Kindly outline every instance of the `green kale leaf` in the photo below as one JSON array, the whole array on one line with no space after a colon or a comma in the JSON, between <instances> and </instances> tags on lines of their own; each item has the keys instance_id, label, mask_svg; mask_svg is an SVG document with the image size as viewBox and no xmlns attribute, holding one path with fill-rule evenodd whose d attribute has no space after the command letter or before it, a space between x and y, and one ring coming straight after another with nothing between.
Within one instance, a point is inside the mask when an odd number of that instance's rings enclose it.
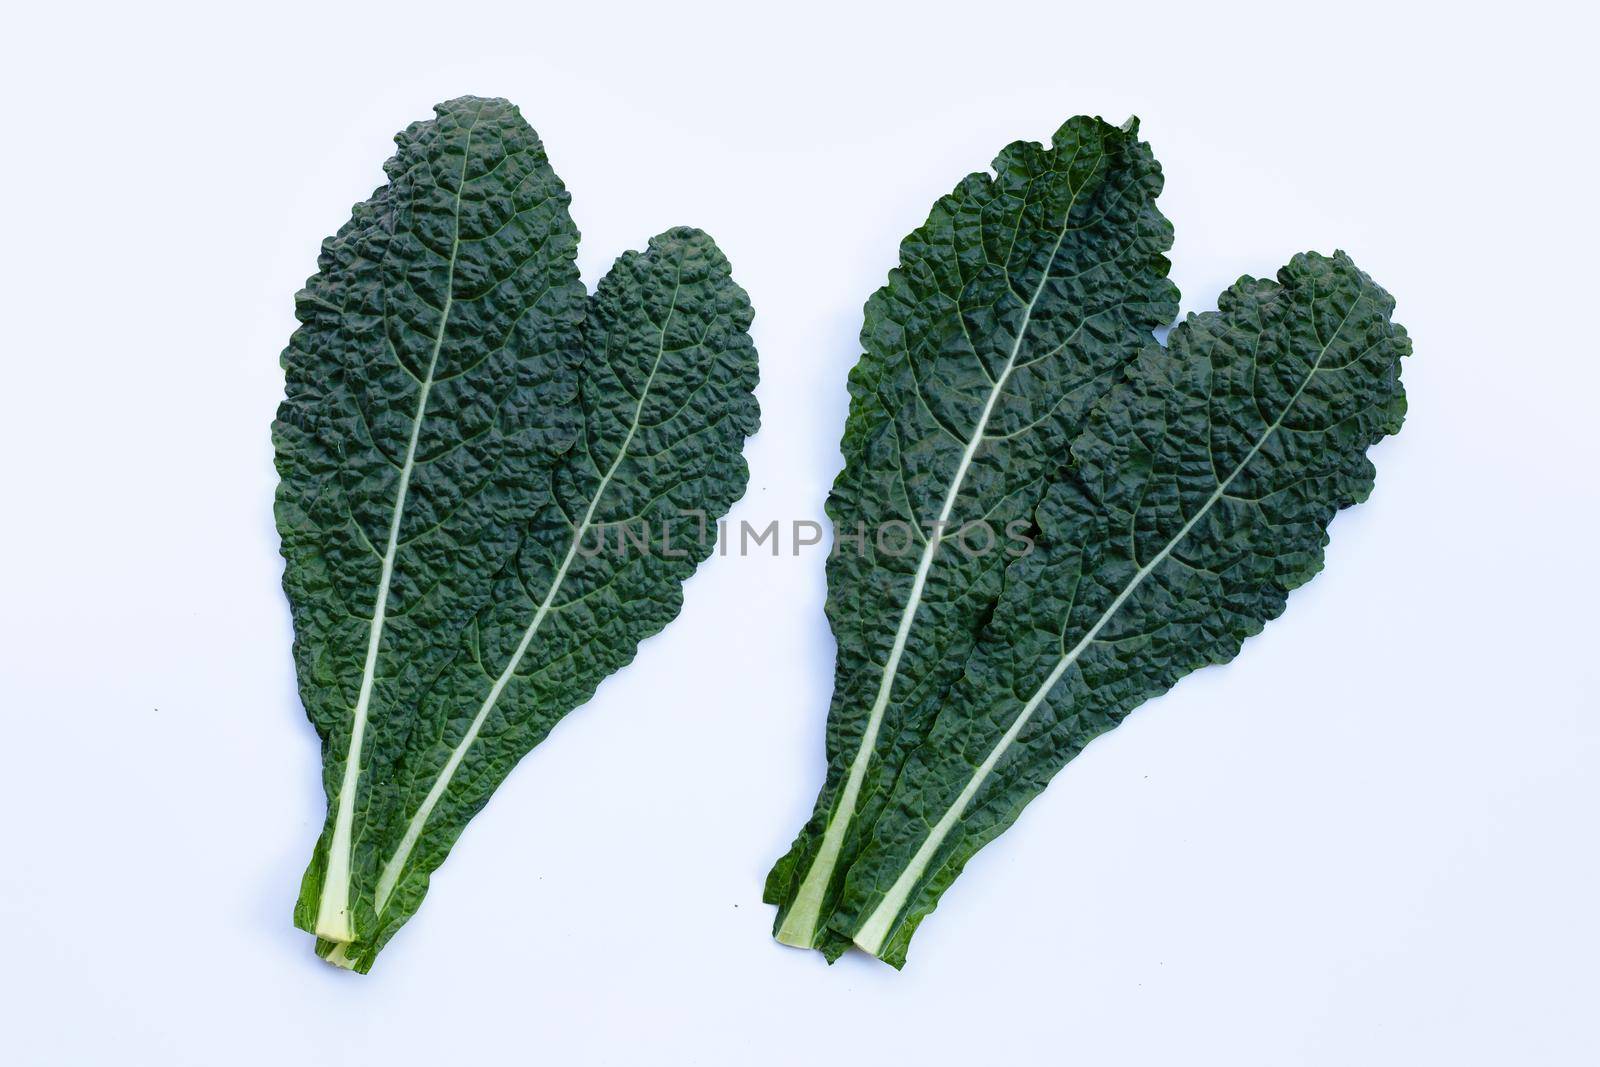
<instances>
[{"instance_id":1,"label":"green kale leaf","mask_svg":"<svg viewBox=\"0 0 1600 1067\"><path fill-rule=\"evenodd\" d=\"M720 516L742 493L748 476L741 445L758 427L750 305L713 240L696 230L672 229L620 258L591 298L579 281L569 199L534 131L506 101L462 97L400 134L385 184L323 248L318 271L296 301L300 326L284 355L288 391L273 428L280 482L276 503L302 699L323 743L328 816L303 882L294 917L328 960L362 971L421 903L431 873L518 760L679 612L682 583L714 547L683 516ZM615 552L620 535L657 539L676 522L682 532L671 542Z\"/></svg>"},{"instance_id":2,"label":"green kale leaf","mask_svg":"<svg viewBox=\"0 0 1600 1067\"><path fill-rule=\"evenodd\" d=\"M828 566L827 614L838 644L835 689L827 730L827 776L809 822L767 879L765 900L780 906L774 932L780 941L837 955L848 944L826 928L848 871L897 774L962 667L999 590L1007 552L976 550L989 544L1021 545L1046 481L1057 472L1089 406L1109 390L1157 328L1176 317L1178 292L1166 276L1173 229L1153 204L1162 187L1161 170L1132 122L1120 129L1094 118L1072 118L1047 147L1019 141L1001 151L991 175L969 174L901 245L899 266L867 304L862 357L850 376L851 407L841 446L847 460L826 505L841 541Z\"/></svg>"},{"instance_id":3,"label":"green kale leaf","mask_svg":"<svg viewBox=\"0 0 1600 1067\"><path fill-rule=\"evenodd\" d=\"M827 735L828 775L813 816L766 883L781 943L820 948L831 961L851 944L900 967L913 932L973 854L1012 823L1025 805L1091 739L1196 668L1232 659L1245 639L1282 611L1287 593L1319 571L1332 515L1369 494L1374 474L1365 450L1399 428L1406 405L1398 368L1410 342L1391 318L1393 300L1345 256L1298 255L1272 282L1245 278L1222 296L1218 311L1188 318L1162 347L1151 332L1175 315L1176 292L1165 279L1171 231L1152 203L1161 186L1157 164L1131 132L1080 117L1065 125L1049 149L1013 144L995 163L996 176L971 175L902 246L901 266L869 304L839 474L827 508L842 532L900 522L934 531L910 558L847 549L830 562L828 612L839 650ZM970 521L1009 523L1026 515L1032 551L969 553L947 535ZM1070 178L1091 135L1111 162L1082 184Z\"/></svg>"}]
</instances>

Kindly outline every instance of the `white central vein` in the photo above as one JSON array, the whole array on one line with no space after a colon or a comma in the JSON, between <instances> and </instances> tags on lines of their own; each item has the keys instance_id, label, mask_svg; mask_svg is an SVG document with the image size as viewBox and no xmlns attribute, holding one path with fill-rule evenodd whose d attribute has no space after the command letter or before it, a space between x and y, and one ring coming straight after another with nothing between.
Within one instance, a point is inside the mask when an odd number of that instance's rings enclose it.
<instances>
[{"instance_id":1,"label":"white central vein","mask_svg":"<svg viewBox=\"0 0 1600 1067\"><path fill-rule=\"evenodd\" d=\"M996 378L952 476L931 536L926 540L863 734L817 853L775 938L782 943L807 948L814 946L824 901L871 761L903 656L941 539L939 533L948 525L959 494L1004 388L1015 367L1034 309L1048 284L1057 254L1070 228L1070 219L1081 184L1064 211L1062 226L1024 312L1005 365Z\"/></svg>"},{"instance_id":2,"label":"white central vein","mask_svg":"<svg viewBox=\"0 0 1600 1067\"><path fill-rule=\"evenodd\" d=\"M1026 703L928 835L879 904L851 937L860 948L877 956L895 926L901 912L937 852L993 770L1055 686L1116 615L1144 580L1155 571L1224 495L1229 485L1244 471L1283 422L1317 372L1323 358L1349 316L1349 311L1318 354L1307 374L1276 419L1265 429L1243 458L1184 525L1149 562L1140 568L1076 645L1062 657Z\"/></svg>"},{"instance_id":3,"label":"white central vein","mask_svg":"<svg viewBox=\"0 0 1600 1067\"><path fill-rule=\"evenodd\" d=\"M381 566L362 677L352 717L350 741L343 770L333 833L330 843L316 923L316 935L335 942L354 940L349 898L354 810L364 737L404 511L424 417L453 302L453 281L460 243L460 214L473 133L479 116L474 116L472 125L468 127L453 208L454 232L445 283L445 296L426 371L421 381L406 451L399 474L396 498Z\"/></svg>"},{"instance_id":4,"label":"white central vein","mask_svg":"<svg viewBox=\"0 0 1600 1067\"><path fill-rule=\"evenodd\" d=\"M668 326L675 311L681 281L674 289L667 314L663 319L658 350L640 394L631 422L614 459L603 474L572 537L571 543L553 576L549 587L502 672L495 680L461 739L452 751L429 791L409 822L404 836L382 871L375 894L375 910L382 914L431 816L504 691L511 681L552 607L585 536L590 529L602 498L625 457L640 425L644 407L663 357Z\"/></svg>"}]
</instances>

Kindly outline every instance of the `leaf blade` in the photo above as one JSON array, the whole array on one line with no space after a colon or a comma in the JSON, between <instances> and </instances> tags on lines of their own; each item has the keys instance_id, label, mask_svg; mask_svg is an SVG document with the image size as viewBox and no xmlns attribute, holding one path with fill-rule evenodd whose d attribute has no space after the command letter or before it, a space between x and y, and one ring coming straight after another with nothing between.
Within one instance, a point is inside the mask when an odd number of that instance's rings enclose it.
<instances>
[{"instance_id":1,"label":"leaf blade","mask_svg":"<svg viewBox=\"0 0 1600 1067\"><path fill-rule=\"evenodd\" d=\"M842 448L847 460L826 506L837 531L930 527L912 566L876 542L859 555L837 552L828 564L828 615L839 649L827 738L828 774L811 819L769 876L764 899L780 906L773 929L780 942L838 954L825 925L864 828L875 818L883 791L961 664L998 590L998 555L975 559L941 550L944 528L980 520L1008 529L1027 520L1047 472L1087 408L1147 339L1176 314L1177 291L1166 277L1172 228L1153 205L1161 186L1160 170L1132 122L1120 130L1096 119L1077 118L1060 128L1048 149L1019 141L996 158L994 176L971 174L902 245L900 265L867 306L862 358L850 376L852 403Z\"/></svg>"},{"instance_id":2,"label":"leaf blade","mask_svg":"<svg viewBox=\"0 0 1600 1067\"><path fill-rule=\"evenodd\" d=\"M372 742L417 699L427 674L453 653L453 632L476 612L534 502L535 472L570 443L571 423L563 414L584 301L566 195L533 131L505 101L462 98L438 106L435 119L414 124L396 137L397 153L385 166L389 179L324 246L317 273L297 299L299 327L285 352L286 396L273 427L280 482L275 507L286 563L284 582L294 618L302 700L323 741L329 817L303 883L295 914L298 926L342 939L356 935L351 897L356 845L373 799L361 775L384 758Z\"/></svg>"},{"instance_id":3,"label":"leaf blade","mask_svg":"<svg viewBox=\"0 0 1600 1067\"><path fill-rule=\"evenodd\" d=\"M679 227L652 240L646 251L622 256L596 292L587 326L592 357L582 368L580 443L552 471L554 490L480 615L463 651L425 699L403 769L409 784L397 796L373 893L374 933L337 951L357 970L366 971L383 946L418 907L432 876L472 817L525 754L546 737L563 716L589 699L601 680L631 660L639 643L671 621L681 607L682 583L714 548L714 538L688 537L640 552L638 540L590 539L618 527L655 535L690 511L719 516L742 494L747 477L742 441L757 429L756 354L747 332L752 317L748 300L714 241L699 231Z\"/></svg>"},{"instance_id":4,"label":"leaf blade","mask_svg":"<svg viewBox=\"0 0 1600 1067\"><path fill-rule=\"evenodd\" d=\"M1404 330L1391 322L1393 300L1342 254L1297 256L1272 283L1245 278L1221 300L1219 311L1191 317L1172 332L1170 350L1152 349L1095 411L1074 448L1077 473L1054 484L1041 507L1041 551L1008 569L1006 593L967 670L895 787L889 808L851 872L834 928L867 951L901 967L911 936L972 855L1011 824L1058 770L1097 735L1196 668L1232 659L1245 639L1282 611L1288 593L1320 571L1327 526L1337 511L1367 498L1374 479L1366 449L1401 426L1405 403L1398 362L1410 349Z\"/></svg>"},{"instance_id":5,"label":"leaf blade","mask_svg":"<svg viewBox=\"0 0 1600 1067\"><path fill-rule=\"evenodd\" d=\"M421 902L431 872L514 763L679 611L682 584L715 545L700 535L634 559L581 553L582 532L632 518L653 524L691 508L704 520L726 510L748 480L741 444L758 427L750 303L712 239L686 227L657 236L645 252L624 254L592 298L579 281L569 199L534 132L507 101L463 97L399 134L387 181L324 246L317 273L296 300L300 325L283 356L287 392L273 429L280 482L276 500L302 700L323 742L328 815L295 904L296 924L318 935L318 955L362 972Z\"/></svg>"}]
</instances>

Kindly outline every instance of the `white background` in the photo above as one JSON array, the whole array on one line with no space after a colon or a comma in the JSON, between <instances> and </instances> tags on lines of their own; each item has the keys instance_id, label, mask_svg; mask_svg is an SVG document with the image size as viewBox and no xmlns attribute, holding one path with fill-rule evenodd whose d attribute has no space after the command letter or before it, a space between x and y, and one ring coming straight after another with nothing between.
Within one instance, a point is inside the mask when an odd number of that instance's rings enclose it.
<instances>
[{"instance_id":1,"label":"white background","mask_svg":"<svg viewBox=\"0 0 1600 1067\"><path fill-rule=\"evenodd\" d=\"M329 4L33 6L6 16L3 195L4 413L0 420L0 1059L8 1063L239 1064L618 1063L1593 1064L1600 1055L1597 675L1595 243L1592 25L1544 5L1262 4L802 4L494 5L390 0L358 11ZM1327 568L1232 665L1194 675L1088 750L967 873L916 937L906 972L853 956L835 967L772 943L759 884L808 811L819 780L833 646L821 614L823 554L712 560L690 584L683 616L525 761L462 839L421 911L364 978L321 965L288 912L322 814L317 746L295 694L274 527L269 433L295 291L313 268L318 243L379 180L394 131L462 92L518 101L572 192L586 281L670 224L698 224L719 239L756 304L764 428L747 448L753 479L733 518L817 518L833 474L861 308L933 201L1014 138L1044 139L1070 114L1138 115L1164 167L1184 309L1203 310L1241 272L1269 273L1297 250L1344 248L1393 294L1415 341L1405 433L1376 449L1377 493L1334 524Z\"/></svg>"}]
</instances>

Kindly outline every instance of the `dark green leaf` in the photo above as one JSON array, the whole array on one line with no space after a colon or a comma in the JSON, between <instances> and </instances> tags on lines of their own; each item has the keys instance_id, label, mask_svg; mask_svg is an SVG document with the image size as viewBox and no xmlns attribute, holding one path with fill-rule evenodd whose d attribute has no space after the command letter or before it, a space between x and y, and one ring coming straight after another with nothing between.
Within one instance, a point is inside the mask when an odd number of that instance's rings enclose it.
<instances>
[{"instance_id":1,"label":"dark green leaf","mask_svg":"<svg viewBox=\"0 0 1600 1067\"><path fill-rule=\"evenodd\" d=\"M1118 387L1096 406L1072 450L1077 469L1052 485L1039 510L1039 549L1009 566L995 616L924 739L906 763L852 868L831 928L898 967L912 933L973 854L1005 829L1060 768L1096 736L1194 669L1232 659L1244 641L1283 611L1286 595L1321 570L1329 523L1338 510L1366 499L1374 482L1368 446L1399 429L1406 406L1398 372L1410 341L1391 320L1392 299L1341 254L1297 256L1273 282L1246 278L1222 296L1218 312L1191 317L1173 332L1168 350L1151 345Z\"/></svg>"},{"instance_id":2,"label":"dark green leaf","mask_svg":"<svg viewBox=\"0 0 1600 1067\"><path fill-rule=\"evenodd\" d=\"M1110 387L1154 330L1176 316L1177 290L1166 278L1172 229L1153 204L1162 184L1159 168L1132 123L1120 130L1097 119L1075 118L1061 127L1049 148L1019 141L994 160L994 175L972 174L934 207L927 222L904 241L897 270L867 304L862 357L850 377L851 407L842 446L846 461L826 508L841 536L828 570L828 616L837 641L837 669L827 737L828 774L811 821L767 879L766 899L780 908L774 931L781 941L835 953L843 946L824 927L848 868L895 775L962 665L998 592L1007 546L1020 548L1045 480L1055 473L1088 407Z\"/></svg>"},{"instance_id":3,"label":"dark green leaf","mask_svg":"<svg viewBox=\"0 0 1600 1067\"><path fill-rule=\"evenodd\" d=\"M330 242L297 308L303 324L284 356L290 388L275 428L281 484L278 502L303 699L324 740L329 819L305 879L295 921L318 935L322 955L362 971L422 900L430 873L519 758L679 611L682 583L712 548L683 511L716 517L744 491L743 438L757 427L750 304L709 236L675 229L621 258L590 300L574 266L577 235L538 138L509 103L462 98L403 133L385 185ZM618 527L651 539L615 552Z\"/></svg>"}]
</instances>

